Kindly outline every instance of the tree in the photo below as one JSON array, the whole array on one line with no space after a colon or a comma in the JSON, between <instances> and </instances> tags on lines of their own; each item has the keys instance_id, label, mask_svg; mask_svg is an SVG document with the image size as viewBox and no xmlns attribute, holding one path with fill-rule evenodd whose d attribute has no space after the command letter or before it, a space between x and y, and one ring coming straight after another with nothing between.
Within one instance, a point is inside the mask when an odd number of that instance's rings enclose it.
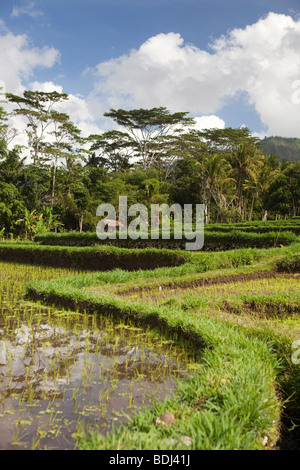
<instances>
[{"instance_id":1,"label":"tree","mask_svg":"<svg viewBox=\"0 0 300 470\"><path fill-rule=\"evenodd\" d=\"M53 110L53 106L63 100L68 100L68 95L64 93L59 93L55 91L51 92L45 92L24 90L23 97L9 93L5 93L8 101L17 104L18 108L13 111L17 115L26 117L28 129L27 132L29 140L29 146L32 147L33 155L33 163L37 163L39 157L40 147L45 135L46 131L49 127L56 120L58 115Z\"/></svg>"},{"instance_id":2,"label":"tree","mask_svg":"<svg viewBox=\"0 0 300 470\"><path fill-rule=\"evenodd\" d=\"M186 126L191 126L194 122L193 118L188 118L186 112L179 112L171 114L164 106L159 108L145 109L137 109L128 111L121 109L116 110L112 109L103 116L110 117L120 126L125 129L125 132L119 132L118 136L125 147L131 147L134 152L134 156L140 159L144 170L155 164L160 156L161 157L174 139L181 134Z\"/></svg>"},{"instance_id":3,"label":"tree","mask_svg":"<svg viewBox=\"0 0 300 470\"><path fill-rule=\"evenodd\" d=\"M245 221L246 215L249 190L253 184L257 185L259 169L263 166L264 156L262 152L258 149L254 143L248 140L243 140L238 146L235 151L231 151L230 163L232 168L231 175L235 180L236 184L236 206Z\"/></svg>"},{"instance_id":4,"label":"tree","mask_svg":"<svg viewBox=\"0 0 300 470\"><path fill-rule=\"evenodd\" d=\"M211 153L224 152L233 152L237 150L240 145L246 142L255 146L258 144L259 140L258 138L252 136L250 130L246 127L238 128L236 129L229 127L222 129L217 128L213 129L205 129L197 132L199 137L201 137L210 150Z\"/></svg>"},{"instance_id":5,"label":"tree","mask_svg":"<svg viewBox=\"0 0 300 470\"><path fill-rule=\"evenodd\" d=\"M33 164L26 164L23 171L18 184L21 195L25 206L29 211L36 210L40 212L42 206L50 204L51 178L48 169L44 167L39 167Z\"/></svg>"},{"instance_id":6,"label":"tree","mask_svg":"<svg viewBox=\"0 0 300 470\"><path fill-rule=\"evenodd\" d=\"M274 181L270 185L264 199L264 204L267 209L270 210L281 213L282 215L295 216L299 216L300 206L300 162L288 164L282 172L280 172Z\"/></svg>"},{"instance_id":7,"label":"tree","mask_svg":"<svg viewBox=\"0 0 300 470\"><path fill-rule=\"evenodd\" d=\"M277 155L272 154L270 155L266 155L264 159L263 164L258 174L257 183L253 189L253 194L251 207L249 215L249 220L253 219L252 218L252 214L254 203L255 198L259 197L261 208L261 216L263 220L266 216L265 198L269 188L272 183L281 172L281 165L279 159Z\"/></svg>"},{"instance_id":8,"label":"tree","mask_svg":"<svg viewBox=\"0 0 300 470\"><path fill-rule=\"evenodd\" d=\"M210 223L210 214L211 200L213 199L220 213L221 213L223 209L228 209L227 199L224 190L224 184L234 181L229 176L231 168L229 163L222 153L216 153L212 155L206 154L202 160L200 170L202 174L203 186L203 201L206 207L206 223Z\"/></svg>"},{"instance_id":9,"label":"tree","mask_svg":"<svg viewBox=\"0 0 300 470\"><path fill-rule=\"evenodd\" d=\"M23 229L25 233L25 239L29 238L33 241L33 238L36 233L36 226L38 222L40 219L39 215L35 212L37 210L29 211L25 207L24 212L24 216L15 223L20 224L22 224Z\"/></svg>"},{"instance_id":10,"label":"tree","mask_svg":"<svg viewBox=\"0 0 300 470\"><path fill-rule=\"evenodd\" d=\"M52 137L52 142L48 142L41 146L41 151L48 159L52 160L52 182L51 203L51 207L53 208L55 197L56 173L59 159L73 159L75 152L73 148L73 144L77 144L81 142L80 135L80 131L70 120L69 116L64 113L58 113L54 111L52 113L54 130L48 134Z\"/></svg>"},{"instance_id":11,"label":"tree","mask_svg":"<svg viewBox=\"0 0 300 470\"><path fill-rule=\"evenodd\" d=\"M22 198L18 189L15 185L10 182L4 182L0 181L0 229L5 227L5 233L16 233L16 229L15 225L18 219L24 211L24 207L23 203Z\"/></svg>"},{"instance_id":12,"label":"tree","mask_svg":"<svg viewBox=\"0 0 300 470\"><path fill-rule=\"evenodd\" d=\"M113 172L122 171L128 171L131 166L129 163L129 158L133 153L132 144L132 140L122 133L118 131L109 131L99 135L90 135L88 140L93 142L89 150L93 152L87 163L89 166L101 166ZM100 150L100 154L96 157L95 151Z\"/></svg>"}]
</instances>

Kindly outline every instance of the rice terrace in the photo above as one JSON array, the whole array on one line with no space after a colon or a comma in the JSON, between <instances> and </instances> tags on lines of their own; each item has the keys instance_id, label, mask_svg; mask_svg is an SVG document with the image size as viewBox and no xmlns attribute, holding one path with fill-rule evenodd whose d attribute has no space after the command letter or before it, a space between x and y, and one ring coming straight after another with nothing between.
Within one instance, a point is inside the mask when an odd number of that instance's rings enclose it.
<instances>
[{"instance_id":1,"label":"rice terrace","mask_svg":"<svg viewBox=\"0 0 300 470\"><path fill-rule=\"evenodd\" d=\"M297 349L300 357L299 298L299 244L298 240L299 218L273 223L270 228L289 226L291 242L270 247L264 237L266 247L193 252L176 249L123 248L97 243L92 234L46 234L26 243L3 241L0 245L1 271L0 364L1 382L0 447L8 449L191 449L299 449L299 364ZM82 247L68 246L72 237L81 240ZM244 226L268 227L268 222L254 222ZM274 241L277 233L267 232ZM147 269L147 258L152 269Z\"/></svg>"},{"instance_id":2,"label":"rice terrace","mask_svg":"<svg viewBox=\"0 0 300 470\"><path fill-rule=\"evenodd\" d=\"M204 465L199 451L260 451L268 457L300 449L300 59L300 0L227 1L47 0L0 1L0 451L48 451L56 460L56 451L74 451L85 459L85 451L100 451L100 464L144 466L148 464L189 467L196 460L197 469Z\"/></svg>"}]
</instances>

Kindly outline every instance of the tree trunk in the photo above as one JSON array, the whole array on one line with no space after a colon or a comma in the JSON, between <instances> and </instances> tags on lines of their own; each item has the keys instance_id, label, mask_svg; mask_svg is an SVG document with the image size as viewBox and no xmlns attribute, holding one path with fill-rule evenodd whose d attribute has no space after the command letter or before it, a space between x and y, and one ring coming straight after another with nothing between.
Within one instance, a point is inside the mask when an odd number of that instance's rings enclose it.
<instances>
[{"instance_id":1,"label":"tree trunk","mask_svg":"<svg viewBox=\"0 0 300 470\"><path fill-rule=\"evenodd\" d=\"M248 190L245 195L244 201L243 212L243 220L246 220L247 212L248 196Z\"/></svg>"},{"instance_id":2,"label":"tree trunk","mask_svg":"<svg viewBox=\"0 0 300 470\"><path fill-rule=\"evenodd\" d=\"M267 219L267 210L263 210L262 215L262 221L266 221Z\"/></svg>"},{"instance_id":3,"label":"tree trunk","mask_svg":"<svg viewBox=\"0 0 300 470\"><path fill-rule=\"evenodd\" d=\"M53 169L52 187L51 202L51 207L52 209L54 205L55 193L55 189L56 177L57 159L57 155L55 158Z\"/></svg>"},{"instance_id":4,"label":"tree trunk","mask_svg":"<svg viewBox=\"0 0 300 470\"><path fill-rule=\"evenodd\" d=\"M254 206L254 205L256 194L254 194L252 198L252 199L249 215L248 220L251 221L252 221L252 217Z\"/></svg>"},{"instance_id":5,"label":"tree trunk","mask_svg":"<svg viewBox=\"0 0 300 470\"><path fill-rule=\"evenodd\" d=\"M83 222L83 215L81 215L79 219L79 228L80 234L82 232Z\"/></svg>"}]
</instances>

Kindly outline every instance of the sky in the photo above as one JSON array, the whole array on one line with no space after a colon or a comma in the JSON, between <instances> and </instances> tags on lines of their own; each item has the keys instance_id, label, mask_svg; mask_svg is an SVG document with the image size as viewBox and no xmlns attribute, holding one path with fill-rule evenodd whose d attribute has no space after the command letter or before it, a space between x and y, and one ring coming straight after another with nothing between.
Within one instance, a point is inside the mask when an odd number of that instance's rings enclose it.
<instances>
[{"instance_id":1,"label":"sky","mask_svg":"<svg viewBox=\"0 0 300 470\"><path fill-rule=\"evenodd\" d=\"M185 111L195 118L197 128L247 127L259 137L276 135L286 137L300 137L300 0L58 0L0 0L0 84L5 92L21 95L24 90L57 91L69 94L69 100L61 107L80 128L85 136L114 128L112 120L102 115L112 108L135 109L164 106L172 112Z\"/></svg>"}]
</instances>

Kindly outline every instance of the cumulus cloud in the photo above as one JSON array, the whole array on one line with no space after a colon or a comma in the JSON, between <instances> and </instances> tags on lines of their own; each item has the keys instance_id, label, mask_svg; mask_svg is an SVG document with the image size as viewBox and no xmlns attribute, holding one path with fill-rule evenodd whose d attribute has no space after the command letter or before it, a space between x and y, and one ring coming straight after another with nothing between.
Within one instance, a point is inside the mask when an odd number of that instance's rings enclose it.
<instances>
[{"instance_id":1,"label":"cumulus cloud","mask_svg":"<svg viewBox=\"0 0 300 470\"><path fill-rule=\"evenodd\" d=\"M59 60L60 54L58 50L50 47L38 48L31 45L29 38L25 35L16 35L9 31L4 22L0 21L0 86L2 93L8 92L22 96L24 90L29 89L36 91L50 92L55 91L59 93L68 93L68 100L57 104L56 109L69 115L71 120L82 130L81 136L86 137L91 134L101 134L103 131L96 121L99 117L98 110L94 103L79 95L71 94L64 90L62 86L51 81L40 82L35 80L31 82L29 81L34 75L35 69L39 67L50 68ZM20 132L10 144L10 147L17 145L26 146L27 142L26 132L27 124L26 120L19 116L11 116L10 121L11 125ZM11 103L7 103L5 107L6 111L11 111L16 107Z\"/></svg>"},{"instance_id":2,"label":"cumulus cloud","mask_svg":"<svg viewBox=\"0 0 300 470\"><path fill-rule=\"evenodd\" d=\"M182 37L177 33L159 34L149 39L137 49L131 50L129 54L99 64L93 71L95 84L93 93L109 107L143 107L164 106L173 111L188 111L196 115L208 115L220 112L227 100L246 92L249 104L254 106L262 122L268 129L268 135L300 136L300 108L292 99L292 85L300 76L300 19L296 20L289 16L281 14L270 13L265 17L243 29L235 29L215 40L210 46L209 52L185 43Z\"/></svg>"},{"instance_id":3,"label":"cumulus cloud","mask_svg":"<svg viewBox=\"0 0 300 470\"><path fill-rule=\"evenodd\" d=\"M71 120L82 129L85 136L91 133L101 133L100 127L106 130L110 129L116 124L110 119L105 119L98 123L103 117L103 113L111 108L122 107L126 109L165 106L172 112L187 111L196 117L196 128L225 128L225 122L218 117L223 107L239 96L246 96L249 104L256 110L264 127L268 129L263 135L300 136L300 18L296 19L286 15L271 13L243 29L235 29L213 41L207 50L203 50L191 44L187 44L179 34L172 32L151 37L139 47L120 57L99 64L85 73L93 76L94 84L93 89L87 98L80 95L69 94L69 100L63 104L63 111L70 115ZM21 94L33 78L35 70L40 67L51 68L60 58L60 52L52 47L33 47L27 35L12 34L0 19L0 84L6 92ZM49 91L68 92L59 85L49 81L43 83L32 81L29 88ZM34 11L35 2L25 4L28 11L15 10L14 16Z\"/></svg>"},{"instance_id":4,"label":"cumulus cloud","mask_svg":"<svg viewBox=\"0 0 300 470\"><path fill-rule=\"evenodd\" d=\"M0 42L0 87L2 93L13 93L21 96L25 88L24 83L34 74L34 70L38 67L51 68L60 57L59 51L51 47L37 48L30 45L27 35L15 35L7 29L4 23L1 23ZM11 142L11 146L16 145L26 145L26 123L20 116L11 116L10 122L13 128L18 129L19 135ZM4 107L8 112L14 110L14 105L9 103Z\"/></svg>"},{"instance_id":5,"label":"cumulus cloud","mask_svg":"<svg viewBox=\"0 0 300 470\"><path fill-rule=\"evenodd\" d=\"M45 47L41 48L33 47L29 44L28 36L24 35L15 35L9 31L1 35L0 36L0 55L1 73L0 78L6 92L10 92L18 94L24 90L24 80L28 80L34 73L34 70L38 67L50 68L60 59L60 54L58 50L52 47Z\"/></svg>"},{"instance_id":6,"label":"cumulus cloud","mask_svg":"<svg viewBox=\"0 0 300 470\"><path fill-rule=\"evenodd\" d=\"M193 119L195 120L195 124L194 128L197 130L210 129L216 129L216 128L220 129L224 129L225 127L225 121L219 117L214 115L210 115L206 116L196 117Z\"/></svg>"}]
</instances>

